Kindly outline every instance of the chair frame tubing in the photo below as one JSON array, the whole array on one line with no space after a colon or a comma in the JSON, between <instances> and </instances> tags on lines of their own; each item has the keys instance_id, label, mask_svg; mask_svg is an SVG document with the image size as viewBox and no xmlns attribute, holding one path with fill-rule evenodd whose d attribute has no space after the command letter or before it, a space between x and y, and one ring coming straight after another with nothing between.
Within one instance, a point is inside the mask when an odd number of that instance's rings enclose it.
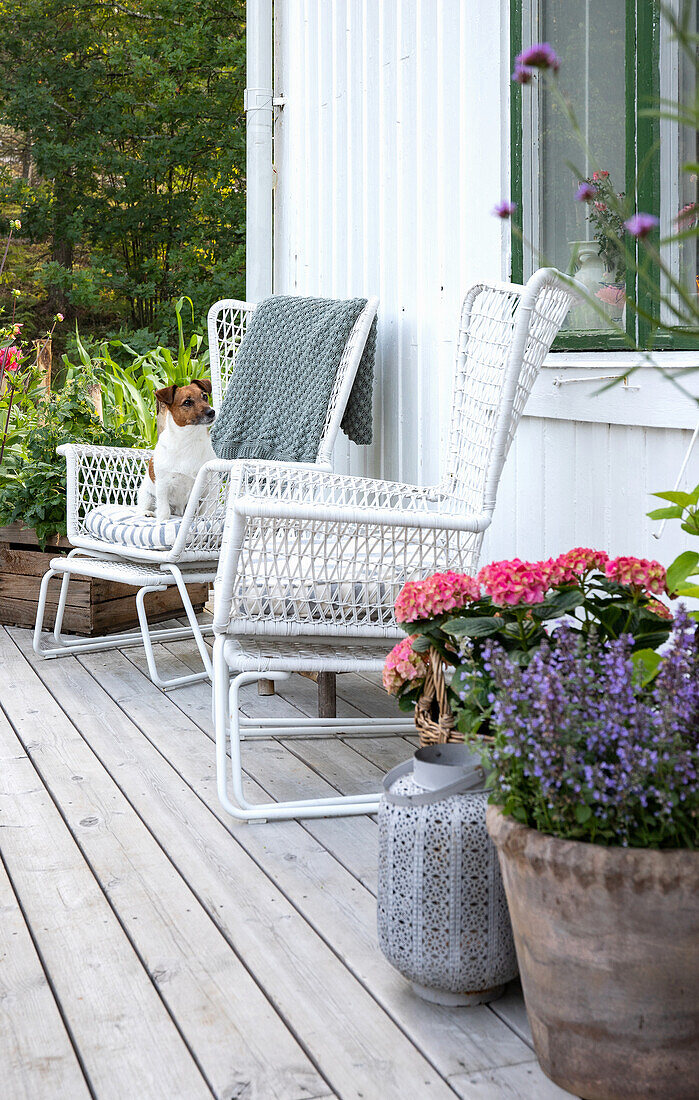
<instances>
[{"instance_id":1,"label":"chair frame tubing","mask_svg":"<svg viewBox=\"0 0 699 1100\"><path fill-rule=\"evenodd\" d=\"M328 732L346 732L346 720L309 720L305 726L291 720L288 726L275 720L275 726L265 728L253 735L247 726L243 731L240 716L240 688L263 678L281 682L289 679L291 673L286 671L240 672L232 676L224 654L226 636L218 636L214 645L214 662L213 697L216 747L217 790L222 807L237 820L261 823L265 821L348 816L375 813L378 809L381 793L353 795L252 804L245 797L241 750L241 740L251 736L287 736L305 732L308 725L318 733L320 721ZM360 720L364 731L369 725L374 732L373 719Z\"/></svg>"},{"instance_id":2,"label":"chair frame tubing","mask_svg":"<svg viewBox=\"0 0 699 1100\"><path fill-rule=\"evenodd\" d=\"M137 589L135 598L140 631L106 635L95 638L65 638L62 632L63 620L70 581L74 575L80 575L79 565L74 569L49 569L42 578L33 637L33 648L37 656L45 659L140 645L144 648L149 674L153 683L164 691L213 678L212 665L203 634L212 634L212 627L199 624L181 571L175 563L169 563L161 568L171 574L173 580L169 583L143 585ZM204 666L203 672L165 679L158 672L153 645L194 637ZM149 626L144 598L150 593L166 591L173 583L178 587L189 625L185 627L153 629ZM62 579L54 626L52 633L55 645L51 647L43 643L43 628L49 583L60 574ZM80 562L79 550L73 548L62 562L74 557Z\"/></svg>"}]
</instances>

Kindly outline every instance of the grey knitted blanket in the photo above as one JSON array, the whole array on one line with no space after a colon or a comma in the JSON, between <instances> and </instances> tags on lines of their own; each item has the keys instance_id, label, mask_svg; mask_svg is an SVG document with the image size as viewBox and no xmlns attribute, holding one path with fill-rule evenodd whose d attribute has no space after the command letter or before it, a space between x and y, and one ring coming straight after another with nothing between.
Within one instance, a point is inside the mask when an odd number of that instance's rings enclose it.
<instances>
[{"instance_id":1,"label":"grey knitted blanket","mask_svg":"<svg viewBox=\"0 0 699 1100\"><path fill-rule=\"evenodd\" d=\"M210 435L215 453L224 459L249 458L315 462L331 394L342 353L356 320L366 304L366 299L339 300L277 296L262 301L254 312L236 358L234 374L229 383L222 406ZM374 318L341 426L346 435L359 445L372 443L372 395L377 323Z\"/></svg>"}]
</instances>

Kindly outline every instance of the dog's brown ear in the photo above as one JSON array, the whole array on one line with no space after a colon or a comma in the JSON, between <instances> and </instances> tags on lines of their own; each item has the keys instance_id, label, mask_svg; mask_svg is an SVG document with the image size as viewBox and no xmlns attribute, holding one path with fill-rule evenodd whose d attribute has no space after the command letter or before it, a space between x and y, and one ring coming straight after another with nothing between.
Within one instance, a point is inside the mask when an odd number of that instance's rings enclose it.
<instances>
[{"instance_id":1,"label":"dog's brown ear","mask_svg":"<svg viewBox=\"0 0 699 1100\"><path fill-rule=\"evenodd\" d=\"M171 406L174 402L174 398L177 387L174 385L161 389L155 392L155 395L158 402L167 406Z\"/></svg>"},{"instance_id":2,"label":"dog's brown ear","mask_svg":"<svg viewBox=\"0 0 699 1100\"><path fill-rule=\"evenodd\" d=\"M192 379L191 383L197 386L206 393L210 395L212 392L212 385L210 380L206 379Z\"/></svg>"}]
</instances>

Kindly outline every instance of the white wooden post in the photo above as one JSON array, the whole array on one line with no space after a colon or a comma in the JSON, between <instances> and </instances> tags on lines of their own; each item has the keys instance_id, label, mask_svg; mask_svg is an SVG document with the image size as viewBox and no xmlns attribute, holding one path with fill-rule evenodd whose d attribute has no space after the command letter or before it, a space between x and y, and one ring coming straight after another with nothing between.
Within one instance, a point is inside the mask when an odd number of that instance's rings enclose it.
<instances>
[{"instance_id":1,"label":"white wooden post","mask_svg":"<svg viewBox=\"0 0 699 1100\"><path fill-rule=\"evenodd\" d=\"M258 302L272 293L272 198L273 176L272 152L273 109L272 33L273 29L272 0L248 0L246 30L247 54L247 85L245 97L247 144L246 158L247 176L246 201L246 296L248 301Z\"/></svg>"}]
</instances>

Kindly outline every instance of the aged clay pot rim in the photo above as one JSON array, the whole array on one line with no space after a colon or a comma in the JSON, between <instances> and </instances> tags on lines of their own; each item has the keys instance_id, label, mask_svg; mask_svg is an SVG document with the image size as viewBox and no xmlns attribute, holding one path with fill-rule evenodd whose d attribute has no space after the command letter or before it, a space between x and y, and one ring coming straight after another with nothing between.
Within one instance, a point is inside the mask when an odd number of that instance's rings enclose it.
<instances>
[{"instance_id":1,"label":"aged clay pot rim","mask_svg":"<svg viewBox=\"0 0 699 1100\"><path fill-rule=\"evenodd\" d=\"M620 846L604 846L576 840L561 839L526 826L503 814L499 805L488 805L486 817L488 830L496 846L508 857L517 859L522 857L540 866L549 865L564 868L571 872L584 869L588 873L593 869L605 875L616 870L623 874L630 874L642 868L647 876L669 884L680 875L686 881L687 877L695 878L699 887L699 851L688 849L662 849L624 848Z\"/></svg>"}]
</instances>

